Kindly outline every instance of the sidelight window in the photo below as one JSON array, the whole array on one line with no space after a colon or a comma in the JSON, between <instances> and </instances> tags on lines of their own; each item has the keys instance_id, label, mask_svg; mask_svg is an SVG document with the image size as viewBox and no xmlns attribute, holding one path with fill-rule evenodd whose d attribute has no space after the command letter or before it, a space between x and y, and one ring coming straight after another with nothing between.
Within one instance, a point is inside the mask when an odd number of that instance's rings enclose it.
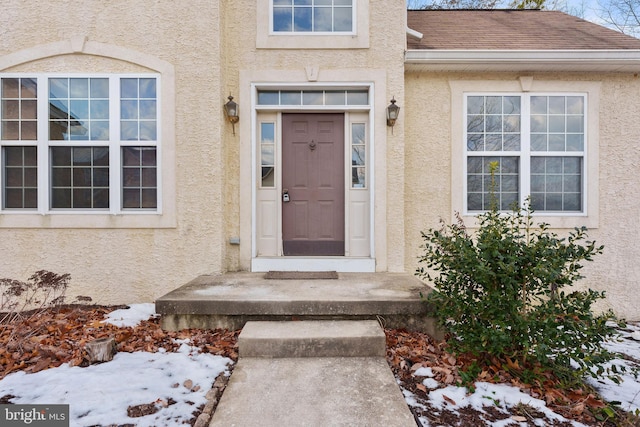
<instances>
[{"instance_id":1,"label":"sidelight window","mask_svg":"<svg viewBox=\"0 0 640 427\"><path fill-rule=\"evenodd\" d=\"M264 188L271 188L275 187L275 122L264 122L260 124L260 142L261 186Z\"/></svg>"},{"instance_id":2,"label":"sidelight window","mask_svg":"<svg viewBox=\"0 0 640 427\"><path fill-rule=\"evenodd\" d=\"M365 123L351 123L351 188L366 188L366 183L367 164L366 161L366 128Z\"/></svg>"}]
</instances>

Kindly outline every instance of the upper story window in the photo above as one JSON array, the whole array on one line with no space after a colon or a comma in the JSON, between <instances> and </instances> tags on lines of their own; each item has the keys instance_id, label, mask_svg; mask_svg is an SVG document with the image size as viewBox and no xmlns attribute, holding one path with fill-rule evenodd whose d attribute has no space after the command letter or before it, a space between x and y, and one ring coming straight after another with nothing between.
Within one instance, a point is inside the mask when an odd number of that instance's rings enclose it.
<instances>
[{"instance_id":1,"label":"upper story window","mask_svg":"<svg viewBox=\"0 0 640 427\"><path fill-rule=\"evenodd\" d=\"M159 148L158 101L159 77L152 75L61 76L27 75L0 77L0 211L46 213L79 211L116 213L136 211L157 211L159 204L158 154Z\"/></svg>"},{"instance_id":2,"label":"upper story window","mask_svg":"<svg viewBox=\"0 0 640 427\"><path fill-rule=\"evenodd\" d=\"M370 47L370 0L256 0L256 49L366 49Z\"/></svg>"},{"instance_id":3,"label":"upper story window","mask_svg":"<svg viewBox=\"0 0 640 427\"><path fill-rule=\"evenodd\" d=\"M274 33L349 33L353 31L354 13L353 0L272 0L272 28Z\"/></svg>"},{"instance_id":4,"label":"upper story window","mask_svg":"<svg viewBox=\"0 0 640 427\"><path fill-rule=\"evenodd\" d=\"M465 101L466 212L476 212L490 209L491 191L495 194L500 210L509 210L514 204L522 205L526 197L530 196L533 210L543 213L557 213L580 214L585 212L585 196L586 118L587 98L585 94L539 93L515 93L511 94L468 94Z\"/></svg>"}]
</instances>

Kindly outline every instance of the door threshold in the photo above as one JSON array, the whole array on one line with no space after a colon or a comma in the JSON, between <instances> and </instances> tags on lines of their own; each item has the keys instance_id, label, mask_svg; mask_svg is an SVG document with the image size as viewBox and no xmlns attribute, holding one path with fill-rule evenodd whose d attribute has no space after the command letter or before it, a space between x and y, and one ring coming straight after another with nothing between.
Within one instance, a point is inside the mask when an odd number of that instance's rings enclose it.
<instances>
[{"instance_id":1,"label":"door threshold","mask_svg":"<svg viewBox=\"0 0 640 427\"><path fill-rule=\"evenodd\" d=\"M319 271L356 272L371 273L375 272L375 258L325 257L257 257L252 259L251 266L251 272L257 272L280 271Z\"/></svg>"}]
</instances>

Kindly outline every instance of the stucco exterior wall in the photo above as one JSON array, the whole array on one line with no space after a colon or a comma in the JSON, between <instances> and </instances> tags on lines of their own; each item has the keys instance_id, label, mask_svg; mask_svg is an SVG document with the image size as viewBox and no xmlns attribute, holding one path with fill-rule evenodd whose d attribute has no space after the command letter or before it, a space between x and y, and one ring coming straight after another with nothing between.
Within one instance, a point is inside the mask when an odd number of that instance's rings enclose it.
<instances>
[{"instance_id":1,"label":"stucco exterior wall","mask_svg":"<svg viewBox=\"0 0 640 427\"><path fill-rule=\"evenodd\" d=\"M174 112L175 126L167 135L173 135L174 158L173 183L164 182L173 194L165 199L175 206L163 206L164 213L174 212L174 223L160 228L13 228L0 228L0 277L25 279L39 268L72 275L68 296L87 295L99 303L121 303L150 301L200 274L221 271L225 268L223 245L224 211L223 185L225 177L225 165L221 139L222 107L219 26L219 12L217 2L195 0L187 7L181 2L138 1L129 3L94 1L75 2L63 1L19 1L5 2L0 17L0 57L47 44L75 39L128 50L172 64L175 72L175 87L170 88L176 102L168 107ZM130 62L84 54L80 52L23 63L0 72L150 72L135 63L135 54Z\"/></svg>"},{"instance_id":2,"label":"stucco exterior wall","mask_svg":"<svg viewBox=\"0 0 640 427\"><path fill-rule=\"evenodd\" d=\"M187 3L144 0L126 3L95 1L74 2L66 0L18 1L5 2L0 19L0 72L63 73L154 72L158 70L137 63L136 55L171 66L169 95L162 101L172 121L160 125L171 126L171 161L164 165L166 201L172 205L162 207L165 220L158 226L146 224L143 216L127 223L120 218L81 218L77 224L69 215L63 221L50 215L17 225L15 220L0 222L0 277L24 279L40 268L73 276L68 296L87 295L98 303L126 303L150 301L201 274L247 269L241 258L242 249L251 242L243 237L240 245L230 244L230 238L240 237L247 224L240 221L244 207L241 172L244 159L241 148L250 142L250 116L247 103L240 99L242 71L270 70L306 84L305 66L319 67L318 82L329 83L343 71L365 83L374 80L367 71L374 70L377 87L375 110L376 136L374 143L382 167L378 173L376 201L382 207L377 211L378 269L401 272L405 265L403 207L404 193L404 125L401 119L392 132L385 124L385 108L392 95L404 109L403 55L405 40L406 5L358 0L361 39L355 49L336 49L332 43L312 49L257 48L258 29L269 24L256 22L259 9L265 2L243 1L224 2L196 0ZM230 93L240 105L241 119L233 134L221 108ZM95 53L99 51L126 50L124 57L114 58ZM50 56L53 45L65 53ZM398 31L389 31L389 22L393 22ZM45 52L42 58L33 52Z\"/></svg>"},{"instance_id":3,"label":"stucco exterior wall","mask_svg":"<svg viewBox=\"0 0 640 427\"><path fill-rule=\"evenodd\" d=\"M24 279L40 268L73 276L69 296L87 295L99 303L128 303L152 300L201 274L247 269L252 235L250 157L252 137L249 84L257 82L295 83L301 85L349 82L372 84L375 167L375 216L376 270L414 272L421 243L420 231L439 226L440 217L450 223L453 213L452 144L456 144L453 128L451 81L463 80L518 82L519 74L421 73L403 70L406 14L404 3L359 1L359 39L337 47L330 38L324 46L316 39L309 45L288 41L270 46L259 11L268 1L220 1L162 2L143 0L122 4L117 2L52 0L6 1L0 16L0 72L59 73L165 72L163 125L168 158L163 170L166 205L158 225L145 224L142 216L128 223L121 218L88 218L57 220L54 215L21 224L8 214L0 218L0 277ZM640 319L636 295L640 284L640 231L636 228L639 194L636 171L640 162L639 77L625 74L533 74L534 81L597 83L599 90L597 135L599 155L596 180L598 184L597 216L589 235L605 246L605 253L587 266L581 285L607 291L608 298L601 308L613 308L619 315L634 321ZM229 94L240 104L240 120L233 135L221 108ZM385 124L385 109L392 96L399 102L401 116L393 130ZM33 53L62 48L60 55L37 57ZM317 79L309 79L308 68L318 70ZM103 52L125 52L111 58ZM231 244L229 239L240 237L240 245Z\"/></svg>"},{"instance_id":4,"label":"stucco exterior wall","mask_svg":"<svg viewBox=\"0 0 640 427\"><path fill-rule=\"evenodd\" d=\"M640 205L640 190L637 171L640 167L640 108L637 97L640 92L640 80L637 75L602 75L602 92L600 110L600 227L590 233L591 237L605 246L604 254L585 269L585 285L601 290L605 290L608 296L605 308L611 308L621 316L631 320L640 320L640 306L637 301L640 288L640 231L638 224Z\"/></svg>"},{"instance_id":5,"label":"stucco exterior wall","mask_svg":"<svg viewBox=\"0 0 640 427\"><path fill-rule=\"evenodd\" d=\"M640 193L635 172L640 164L640 127L637 95L640 91L640 80L637 75L580 73L582 74L532 74L534 80L565 82L586 81L600 83L598 112L599 170L598 176L588 178L598 182L597 225L589 230L590 238L605 246L604 253L585 265L584 277L577 286L606 291L607 298L599 309L613 309L618 316L631 320L640 320L640 307L637 303L637 294L640 289L640 231L637 226ZM420 231L439 227L440 218L451 224L453 214L451 195L452 165L452 145L460 142L453 139L451 129L452 116L450 80L516 81L519 74L469 74L407 73L406 78L406 197L405 201L406 229L406 272L415 271L422 241ZM555 229L560 235L565 234L568 229Z\"/></svg>"},{"instance_id":6,"label":"stucco exterior wall","mask_svg":"<svg viewBox=\"0 0 640 427\"><path fill-rule=\"evenodd\" d=\"M440 218L446 220L450 219L451 205L451 136L450 128L451 118L451 100L447 76L435 74L418 74L406 73L405 78L406 84L405 133L405 166L406 170L405 187L405 269L409 272L414 272L417 266L417 258L419 254L419 247L422 243L420 232L429 228L438 227Z\"/></svg>"},{"instance_id":7,"label":"stucco exterior wall","mask_svg":"<svg viewBox=\"0 0 640 427\"><path fill-rule=\"evenodd\" d=\"M258 8L269 2L244 0L227 3L225 7L230 37L225 38L225 90L244 94L239 100L242 118L236 128L238 134L235 141L230 144L229 153L241 162L240 169L250 169L247 156L251 135L249 116L250 94L247 86L253 82L285 82L305 84L329 84L347 79L354 82L370 82L375 80L380 72L384 72L383 84L376 85L376 98L374 110L377 131L374 142L376 150L380 149L387 163L380 179L376 180L380 205L378 232L384 233L384 238L377 238L376 260L378 268L383 271L401 271L404 267L404 224L402 218L404 150L403 139L404 127L401 120L392 132L385 125L385 108L393 95L402 106L404 95L403 56L406 36L404 31L388 31L390 21L397 23L396 28L404 28L406 20L405 4L397 3L390 8L387 3L358 1L358 5L365 4L368 9L368 29L360 27L359 31L369 31L369 48L341 49L329 42L323 47L306 48L303 40L299 45L283 48L276 44L270 48L258 47L256 41L259 33L267 23L246 25L257 21ZM240 217L240 269L247 269L250 256L250 224L251 199L249 190L252 183L247 175L237 174L234 166L226 184L230 193L240 194L240 202L231 214L232 218ZM306 72L306 67L318 67L317 81L309 82ZM242 81L240 75L250 75L252 80ZM241 151L237 155L234 146L239 146ZM271 78L275 73L277 80Z\"/></svg>"}]
</instances>

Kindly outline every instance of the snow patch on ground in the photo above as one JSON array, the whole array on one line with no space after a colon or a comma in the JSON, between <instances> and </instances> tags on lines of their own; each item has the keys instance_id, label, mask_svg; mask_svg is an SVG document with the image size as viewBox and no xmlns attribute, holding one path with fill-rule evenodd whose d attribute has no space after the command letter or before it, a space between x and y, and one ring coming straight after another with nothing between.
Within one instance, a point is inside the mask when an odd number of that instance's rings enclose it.
<instances>
[{"instance_id":1,"label":"snow patch on ground","mask_svg":"<svg viewBox=\"0 0 640 427\"><path fill-rule=\"evenodd\" d=\"M200 353L198 348L191 346L189 340L177 340L181 345L177 353L157 352L118 353L111 362L82 368L66 365L32 374L16 372L0 380L0 396L13 395L12 403L70 404L71 425L111 425L134 424L139 427L156 426L180 426L189 421L193 412L206 402L206 395L216 377L222 373L228 374L232 359ZM424 378L423 385L430 389L426 401L408 390L401 390L409 406L426 410L428 405L434 408L455 412L464 407L470 407L482 413L485 407L490 406L508 414L510 409L521 403L534 407L550 420L569 421L545 407L544 402L508 385L477 382L473 394L465 388L452 386L444 387L435 380L432 368L422 367L413 372L415 377ZM618 359L612 363L627 366L627 372L621 375L622 381L619 385L605 378L588 379L607 401L620 401L622 409L633 411L640 408L640 380L632 370L640 365L640 344L636 337L640 336L640 327L637 323L620 330L620 337L605 344L610 351L625 354L628 360ZM156 314L154 304L132 304L129 309L112 311L105 321L120 327L134 326ZM127 407L149 403L158 403L159 412L137 418L128 418ZM487 423L491 427L523 424L511 418ZM194 385L189 389L183 384L189 379ZM430 426L427 419L419 417L424 426ZM545 426L545 420L535 420L536 425ZM575 427L584 425L571 421Z\"/></svg>"},{"instance_id":2,"label":"snow patch on ground","mask_svg":"<svg viewBox=\"0 0 640 427\"><path fill-rule=\"evenodd\" d=\"M54 369L50 369L31 374L20 372L8 375L0 383L0 395L10 394L16 396L11 402L17 404L70 404L70 424L74 426L135 424L139 427L184 425L199 406L206 403L206 394L219 374L228 372L228 366L233 363L230 359L200 352L184 342L177 353L160 352L156 353L139 352L131 353L117 353L111 362L85 367L72 367L66 364ZM130 418L127 414L127 408L131 405L149 404L156 402L161 410L153 414L137 418ZM191 379L193 385L191 389L185 388L184 382ZM177 402L165 407L170 400Z\"/></svg>"},{"instance_id":3,"label":"snow patch on ground","mask_svg":"<svg viewBox=\"0 0 640 427\"><path fill-rule=\"evenodd\" d=\"M451 386L433 391L429 394L431 401L436 407L443 408L448 405L451 408L457 408L469 406L480 412L484 412L484 407L490 406L496 408L505 413L509 413L509 409L514 407L521 403L536 409L544 414L548 419L566 422L568 420L547 408L545 402L539 399L534 398L528 394L521 392L518 388L503 384L495 384L483 382L475 382L475 392L467 396L468 391L466 388ZM456 402L453 406L450 401L446 400L445 396ZM584 425L573 421L574 426L582 426Z\"/></svg>"},{"instance_id":4,"label":"snow patch on ground","mask_svg":"<svg viewBox=\"0 0 640 427\"><path fill-rule=\"evenodd\" d=\"M473 394L463 387L449 386L445 387L434 380L431 368L421 367L412 374L416 377L426 377L422 384L430 390L425 401L409 391L402 389L408 406L424 409L427 405L438 410L446 410L457 414L459 409L469 407L479 412L485 412L483 407L493 407L507 414L520 403L527 405L543 413L547 419L571 423L576 427L585 425L565 418L547 408L545 402L522 392L517 388L509 385L476 382ZM613 365L626 367L626 371L620 374L619 384L603 376L596 379L590 377L586 379L602 396L608 402L620 402L621 409L632 412L640 409L640 378L637 371L640 366L640 324L634 322L619 330L621 334L615 339L607 342L603 345L610 351L622 355L602 367L610 369ZM487 422L487 426L498 427L521 424L511 418L495 422ZM430 426L429 421L421 416L420 420L424 426ZM537 419L535 424L545 426L545 420Z\"/></svg>"},{"instance_id":5,"label":"snow patch on ground","mask_svg":"<svg viewBox=\"0 0 640 427\"><path fill-rule=\"evenodd\" d=\"M150 318L158 316L155 312L155 304L151 303L143 303L141 304L131 304L128 309L121 309L110 312L104 321L104 323L111 324L120 327L136 327L141 321L150 319Z\"/></svg>"},{"instance_id":6,"label":"snow patch on ground","mask_svg":"<svg viewBox=\"0 0 640 427\"><path fill-rule=\"evenodd\" d=\"M640 409L640 381L637 370L640 366L640 343L636 337L640 335L640 324L636 323L628 323L624 329L620 329L620 333L619 338L605 342L604 347L613 353L617 353L625 355L626 359L616 359L604 365L603 368L610 368L614 365L626 367L626 371L619 374L621 379L618 385L611 379L605 377L593 378L589 377L585 380L596 389L607 402L619 402L622 409L630 412L634 412Z\"/></svg>"},{"instance_id":7,"label":"snow patch on ground","mask_svg":"<svg viewBox=\"0 0 640 427\"><path fill-rule=\"evenodd\" d=\"M74 426L134 424L138 427L168 426L184 426L201 405L206 404L206 395L219 374L229 375L229 367L234 363L230 358L203 353L197 347L191 346L189 339L175 341L181 346L176 353L169 353L161 349L156 353L145 352L117 353L112 361L83 368L64 364L57 368L44 370L33 374L26 374L22 371L11 374L0 381L0 396L12 395L11 404L70 404L70 425ZM114 310L103 321L120 327L134 327L142 321L156 316L154 303L141 304L131 304L128 309ZM155 403L159 412L141 417L132 418L127 415L127 407Z\"/></svg>"},{"instance_id":8,"label":"snow patch on ground","mask_svg":"<svg viewBox=\"0 0 640 427\"><path fill-rule=\"evenodd\" d=\"M550 410L542 400L534 398L515 387L503 384L494 384L483 382L475 382L475 392L470 393L466 387L449 386L430 391L428 395L428 403L438 410L446 410L457 414L459 409L466 408L471 408L481 413L486 413L484 407L492 407L506 414L510 414L512 408L520 404L524 404L543 413L548 420L563 422L569 422L576 427L587 427L581 423L569 420ZM512 425L527 425L526 423L522 424L510 417L496 422L486 421L486 426L497 427ZM412 393L402 390L408 405L424 409L425 407ZM542 426L546 425L546 420L540 419L534 421ZM429 421L421 418L422 426L429 426Z\"/></svg>"},{"instance_id":9,"label":"snow patch on ground","mask_svg":"<svg viewBox=\"0 0 640 427\"><path fill-rule=\"evenodd\" d=\"M431 367L420 367L412 374L416 377L434 377L434 374Z\"/></svg>"}]
</instances>

